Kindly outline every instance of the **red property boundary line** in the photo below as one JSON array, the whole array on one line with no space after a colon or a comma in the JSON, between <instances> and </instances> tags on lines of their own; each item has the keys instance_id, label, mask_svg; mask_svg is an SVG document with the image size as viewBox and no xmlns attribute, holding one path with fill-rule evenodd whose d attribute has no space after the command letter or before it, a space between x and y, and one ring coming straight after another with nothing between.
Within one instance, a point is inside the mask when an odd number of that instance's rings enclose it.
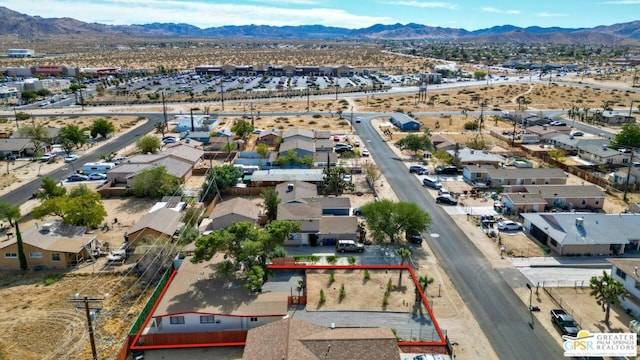
<instances>
[{"instance_id":1,"label":"red property boundary line","mask_svg":"<svg viewBox=\"0 0 640 360\"><path fill-rule=\"evenodd\" d=\"M337 269L352 270L356 269L395 270L407 270L410 274L414 284L418 290L422 301L426 308L441 341L437 342L432 341L428 342L399 342L397 346L446 346L447 342L441 330L423 291L419 285L414 270L408 265L269 265L268 268L274 270L296 270L319 269ZM145 350L168 349L187 348L210 347L240 346L244 346L247 342L213 343L191 344L159 345L136 345L139 339L156 309L166 292L178 270L174 270L164 287L161 293L142 326L132 342L131 350Z\"/></svg>"}]
</instances>

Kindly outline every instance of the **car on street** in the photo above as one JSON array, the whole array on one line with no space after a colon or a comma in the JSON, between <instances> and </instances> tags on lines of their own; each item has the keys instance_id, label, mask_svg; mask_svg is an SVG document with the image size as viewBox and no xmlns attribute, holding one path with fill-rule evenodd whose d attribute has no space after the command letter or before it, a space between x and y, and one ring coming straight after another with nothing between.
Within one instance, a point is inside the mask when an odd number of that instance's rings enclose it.
<instances>
[{"instance_id":1,"label":"car on street","mask_svg":"<svg viewBox=\"0 0 640 360\"><path fill-rule=\"evenodd\" d=\"M458 174L458 168L455 166L450 165L448 166L438 166L436 169L436 173L442 175L451 175Z\"/></svg>"},{"instance_id":2,"label":"car on street","mask_svg":"<svg viewBox=\"0 0 640 360\"><path fill-rule=\"evenodd\" d=\"M506 221L499 221L497 225L497 229L500 231L517 231L522 230L522 224L520 223L509 220L504 220Z\"/></svg>"},{"instance_id":3,"label":"car on street","mask_svg":"<svg viewBox=\"0 0 640 360\"><path fill-rule=\"evenodd\" d=\"M580 131L574 131L570 134L575 137L579 137L584 136L584 132Z\"/></svg>"},{"instance_id":4,"label":"car on street","mask_svg":"<svg viewBox=\"0 0 640 360\"><path fill-rule=\"evenodd\" d=\"M106 180L107 177L106 174L98 173L92 173L87 176L89 181L90 180L92 181L99 180Z\"/></svg>"},{"instance_id":5,"label":"car on street","mask_svg":"<svg viewBox=\"0 0 640 360\"><path fill-rule=\"evenodd\" d=\"M39 106L41 107L45 107L51 104L50 103L49 101L44 101L40 103Z\"/></svg>"},{"instance_id":6,"label":"car on street","mask_svg":"<svg viewBox=\"0 0 640 360\"><path fill-rule=\"evenodd\" d=\"M441 195L436 197L436 203L440 204L457 205L457 200L449 195Z\"/></svg>"},{"instance_id":7,"label":"car on street","mask_svg":"<svg viewBox=\"0 0 640 360\"><path fill-rule=\"evenodd\" d=\"M361 117L356 117L355 122L357 123L361 123L362 119Z\"/></svg>"},{"instance_id":8,"label":"car on street","mask_svg":"<svg viewBox=\"0 0 640 360\"><path fill-rule=\"evenodd\" d=\"M69 163L74 161L78 159L78 156L72 154L65 157L64 160L65 163Z\"/></svg>"},{"instance_id":9,"label":"car on street","mask_svg":"<svg viewBox=\"0 0 640 360\"><path fill-rule=\"evenodd\" d=\"M370 151L369 153L368 149L363 149L361 153L361 154L363 157L367 157L370 156Z\"/></svg>"},{"instance_id":10,"label":"car on street","mask_svg":"<svg viewBox=\"0 0 640 360\"><path fill-rule=\"evenodd\" d=\"M75 182L88 181L89 177L81 174L73 174L66 178L66 180L69 182Z\"/></svg>"},{"instance_id":11,"label":"car on street","mask_svg":"<svg viewBox=\"0 0 640 360\"><path fill-rule=\"evenodd\" d=\"M428 169L423 166L419 165L411 165L409 168L409 172L421 175L425 175L428 174Z\"/></svg>"},{"instance_id":12,"label":"car on street","mask_svg":"<svg viewBox=\"0 0 640 360\"><path fill-rule=\"evenodd\" d=\"M357 242L353 240L338 240L336 244L336 251L341 253L346 252L363 252L365 248L364 245Z\"/></svg>"}]
</instances>

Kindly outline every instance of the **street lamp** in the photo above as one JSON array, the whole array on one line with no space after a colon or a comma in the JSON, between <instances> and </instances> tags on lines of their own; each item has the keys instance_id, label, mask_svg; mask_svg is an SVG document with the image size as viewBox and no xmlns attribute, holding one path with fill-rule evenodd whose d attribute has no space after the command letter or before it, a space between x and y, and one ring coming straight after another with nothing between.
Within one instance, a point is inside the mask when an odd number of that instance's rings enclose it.
<instances>
[{"instance_id":1,"label":"street lamp","mask_svg":"<svg viewBox=\"0 0 640 360\"><path fill-rule=\"evenodd\" d=\"M194 110L198 111L201 110L197 107L193 108L190 108L190 112L191 126L191 131L194 132L195 130L194 123L193 112Z\"/></svg>"}]
</instances>

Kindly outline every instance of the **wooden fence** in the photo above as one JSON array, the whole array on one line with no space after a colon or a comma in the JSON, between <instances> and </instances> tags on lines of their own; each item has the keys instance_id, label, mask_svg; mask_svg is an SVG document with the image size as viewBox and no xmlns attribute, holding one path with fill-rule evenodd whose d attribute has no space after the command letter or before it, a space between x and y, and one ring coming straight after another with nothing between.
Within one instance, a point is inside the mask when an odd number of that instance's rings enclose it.
<instances>
[{"instance_id":1,"label":"wooden fence","mask_svg":"<svg viewBox=\"0 0 640 360\"><path fill-rule=\"evenodd\" d=\"M307 296L288 296L288 305L301 305L299 304L306 305L307 303Z\"/></svg>"},{"instance_id":2,"label":"wooden fence","mask_svg":"<svg viewBox=\"0 0 640 360\"><path fill-rule=\"evenodd\" d=\"M231 343L246 342L247 330L231 330L229 331L207 332L175 333L167 334L149 334L140 336L138 340L137 346L162 346L205 344L216 344Z\"/></svg>"},{"instance_id":3,"label":"wooden fence","mask_svg":"<svg viewBox=\"0 0 640 360\"><path fill-rule=\"evenodd\" d=\"M219 193L217 193L212 202L207 206L204 216L208 218L209 217L210 217L217 203L220 201L221 197Z\"/></svg>"}]
</instances>

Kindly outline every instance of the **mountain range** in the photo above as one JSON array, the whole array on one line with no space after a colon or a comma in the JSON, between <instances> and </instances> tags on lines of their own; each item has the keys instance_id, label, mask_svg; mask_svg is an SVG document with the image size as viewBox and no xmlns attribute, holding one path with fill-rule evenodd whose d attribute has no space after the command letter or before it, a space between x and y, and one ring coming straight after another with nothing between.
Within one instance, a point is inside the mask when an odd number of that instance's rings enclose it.
<instances>
[{"instance_id":1,"label":"mountain range","mask_svg":"<svg viewBox=\"0 0 640 360\"><path fill-rule=\"evenodd\" d=\"M471 31L463 29L427 26L413 23L385 25L379 24L359 29L351 29L318 25L280 26L256 25L211 27L203 29L189 24L157 23L134 25L107 25L96 23L88 23L70 18L45 18L23 14L4 7L0 7L0 36L7 36L11 35L26 39L35 39L50 36L63 36L67 35L103 37L107 36L152 37L230 38L259 39L294 39L303 40L316 39L351 40L432 40L465 41L501 43L544 43L577 44L587 43L602 44L640 44L640 21L588 28L566 28L556 27L544 28L535 26L523 28L510 25L495 26L490 28Z\"/></svg>"}]
</instances>

